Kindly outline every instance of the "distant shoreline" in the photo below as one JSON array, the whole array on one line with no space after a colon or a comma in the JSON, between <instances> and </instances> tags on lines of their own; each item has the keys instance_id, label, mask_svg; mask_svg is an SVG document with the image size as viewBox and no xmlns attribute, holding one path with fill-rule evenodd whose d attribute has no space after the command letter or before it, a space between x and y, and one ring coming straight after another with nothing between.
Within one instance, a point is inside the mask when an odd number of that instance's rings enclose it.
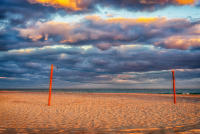
<instances>
[{"instance_id":1,"label":"distant shoreline","mask_svg":"<svg viewBox=\"0 0 200 134\"><path fill-rule=\"evenodd\" d=\"M110 96L114 95L121 96L125 95L128 96L153 96L157 97L159 96L168 97L172 97L173 95L174 94L169 94L153 93L117 93L101 92L102 93L98 92L67 92L57 91L53 91L52 94L56 94L60 95L64 94L73 95L105 95ZM24 94L24 93L31 94L29 93L34 94L47 94L48 96L48 91L41 91L43 92L37 91L11 91L3 90L5 91L0 91L0 94L8 93L9 94L15 93ZM200 94L176 94L177 97L187 97L200 98Z\"/></svg>"},{"instance_id":2,"label":"distant shoreline","mask_svg":"<svg viewBox=\"0 0 200 134\"><path fill-rule=\"evenodd\" d=\"M58 92L75 93L137 93L154 94L173 94L173 93L172 89L52 89L53 92ZM48 89L0 89L0 92L48 92ZM199 95L200 93L200 89L176 89L176 94L191 95Z\"/></svg>"}]
</instances>

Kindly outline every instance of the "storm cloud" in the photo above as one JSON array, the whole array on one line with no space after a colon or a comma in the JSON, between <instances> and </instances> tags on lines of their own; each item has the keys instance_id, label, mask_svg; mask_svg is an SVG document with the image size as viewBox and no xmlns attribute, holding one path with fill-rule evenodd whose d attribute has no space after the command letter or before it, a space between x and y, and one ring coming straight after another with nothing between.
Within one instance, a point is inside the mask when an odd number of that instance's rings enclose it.
<instances>
[{"instance_id":1,"label":"storm cloud","mask_svg":"<svg viewBox=\"0 0 200 134\"><path fill-rule=\"evenodd\" d=\"M188 79L186 78L194 79L199 77L200 71L195 72L200 66L199 62L200 54L199 52L190 53L177 50L166 51L158 49L145 48L141 47L129 46L122 48L120 46L113 48L108 51L99 51L95 48L86 49L74 47L64 47L58 46L54 48L53 47L35 48L29 49L8 51L1 55L0 60L1 64L0 71L3 72L0 76L3 77L8 77L7 81L11 81L15 79L21 79L26 82L34 80L42 82L47 83L49 74L50 64L54 64L55 68L54 76L57 81L62 81L64 85L67 81L75 84L79 83L102 84L110 84L119 83L126 84L151 83L154 81L156 84L157 79L162 80L168 80L171 78L170 71L171 69L175 69L179 72L178 79ZM190 73L193 73L193 75L188 75L184 73L191 69ZM181 77L185 74L188 77ZM143 73L145 72L153 72L151 73Z\"/></svg>"}]
</instances>

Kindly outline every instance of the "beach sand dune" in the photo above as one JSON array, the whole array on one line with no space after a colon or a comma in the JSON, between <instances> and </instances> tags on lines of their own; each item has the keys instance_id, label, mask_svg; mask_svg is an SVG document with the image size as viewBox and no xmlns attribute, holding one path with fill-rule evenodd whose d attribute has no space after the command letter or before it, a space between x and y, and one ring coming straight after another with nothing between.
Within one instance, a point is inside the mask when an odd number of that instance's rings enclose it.
<instances>
[{"instance_id":1,"label":"beach sand dune","mask_svg":"<svg viewBox=\"0 0 200 134\"><path fill-rule=\"evenodd\" d=\"M145 94L110 93L71 93L57 92L52 94L52 105L47 107L48 93L44 92L43 93L39 92L0 92L0 133L127 133L148 133L157 132L161 133L165 132L170 133L179 133L183 132L192 133L200 133L200 96L196 95L177 95L177 104L173 104L173 95Z\"/></svg>"}]
</instances>

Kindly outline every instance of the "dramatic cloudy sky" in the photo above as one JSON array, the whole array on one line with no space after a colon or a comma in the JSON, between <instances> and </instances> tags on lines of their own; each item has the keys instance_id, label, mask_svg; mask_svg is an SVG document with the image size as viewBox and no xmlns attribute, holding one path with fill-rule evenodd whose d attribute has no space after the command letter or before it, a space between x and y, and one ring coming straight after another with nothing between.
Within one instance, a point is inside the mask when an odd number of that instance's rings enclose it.
<instances>
[{"instance_id":1,"label":"dramatic cloudy sky","mask_svg":"<svg viewBox=\"0 0 200 134\"><path fill-rule=\"evenodd\" d=\"M48 88L51 63L54 64L54 72L53 87L56 88L171 88L171 70L174 69L176 74L177 88L200 88L200 0L0 0L0 88Z\"/></svg>"}]
</instances>

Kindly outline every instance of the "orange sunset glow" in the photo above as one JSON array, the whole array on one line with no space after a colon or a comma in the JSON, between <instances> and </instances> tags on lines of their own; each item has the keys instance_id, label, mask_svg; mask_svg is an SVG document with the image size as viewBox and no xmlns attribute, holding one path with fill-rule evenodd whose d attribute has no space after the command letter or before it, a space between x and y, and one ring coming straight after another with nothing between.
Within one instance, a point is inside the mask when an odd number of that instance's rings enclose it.
<instances>
[{"instance_id":1,"label":"orange sunset glow","mask_svg":"<svg viewBox=\"0 0 200 134\"><path fill-rule=\"evenodd\" d=\"M28 0L32 3L38 3L43 4L47 6L52 6L58 8L68 8L74 11L78 11L82 9L80 5L81 5L82 1L83 0Z\"/></svg>"},{"instance_id":2,"label":"orange sunset glow","mask_svg":"<svg viewBox=\"0 0 200 134\"><path fill-rule=\"evenodd\" d=\"M195 4L195 0L176 0L177 3L181 5L190 5Z\"/></svg>"}]
</instances>

